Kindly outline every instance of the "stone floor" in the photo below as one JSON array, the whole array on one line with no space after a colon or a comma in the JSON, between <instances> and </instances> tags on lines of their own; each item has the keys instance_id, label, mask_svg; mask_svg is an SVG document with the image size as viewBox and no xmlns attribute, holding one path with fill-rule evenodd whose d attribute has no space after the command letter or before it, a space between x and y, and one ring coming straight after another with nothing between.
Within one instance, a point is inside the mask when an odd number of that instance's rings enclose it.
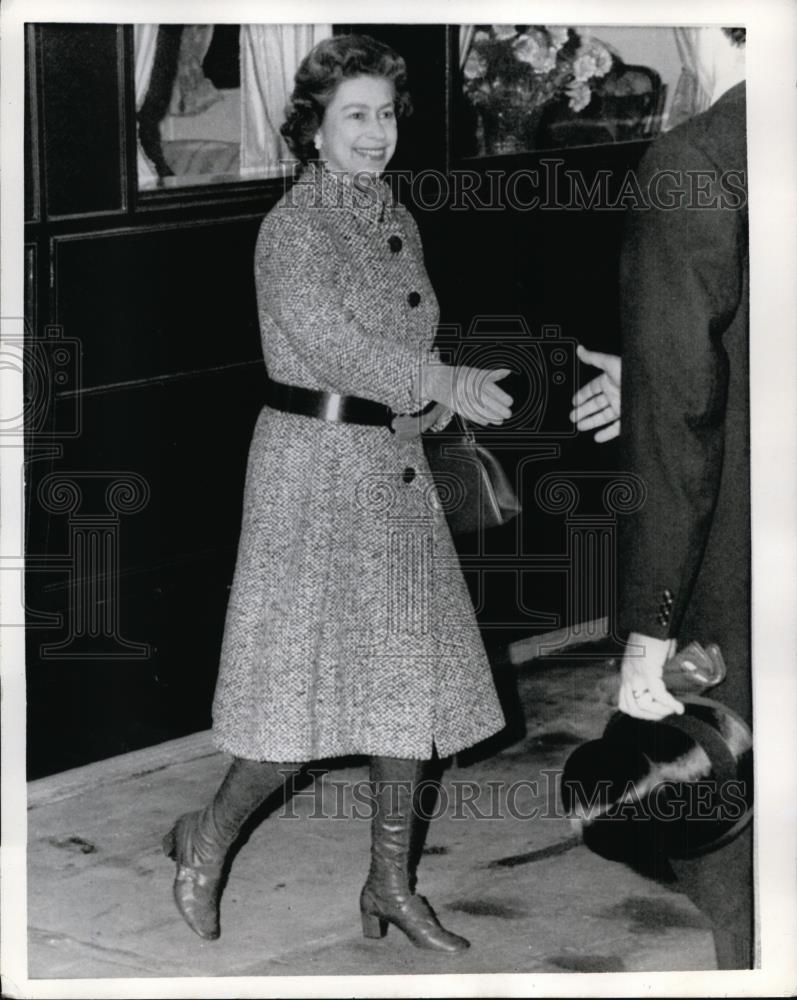
<instances>
[{"instance_id":1,"label":"stone floor","mask_svg":"<svg viewBox=\"0 0 797 1000\"><path fill-rule=\"evenodd\" d=\"M707 970L714 968L713 942L704 919L686 898L590 853L556 808L556 774L573 746L600 733L610 712L617 667L609 661L536 661L521 667L495 666L513 729L506 738L461 757L447 772L419 871L419 890L431 899L443 923L472 940L471 950L452 958L417 950L394 928L380 941L363 940L356 901L368 864L369 822L349 816L359 783L366 779L365 761L339 762L253 829L237 855L223 899L221 940L206 943L193 935L176 914L171 897L172 863L161 854L160 842L177 813L202 805L226 769L228 759L214 751L205 733L29 784L28 914L30 979L137 977L351 975Z\"/></svg>"}]
</instances>

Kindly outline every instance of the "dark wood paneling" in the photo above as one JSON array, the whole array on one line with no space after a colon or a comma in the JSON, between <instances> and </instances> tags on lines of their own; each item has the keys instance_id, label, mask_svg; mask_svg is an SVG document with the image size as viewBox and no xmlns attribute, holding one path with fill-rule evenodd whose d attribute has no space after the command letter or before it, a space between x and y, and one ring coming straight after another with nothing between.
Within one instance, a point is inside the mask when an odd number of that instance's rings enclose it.
<instances>
[{"instance_id":1,"label":"dark wood paneling","mask_svg":"<svg viewBox=\"0 0 797 1000\"><path fill-rule=\"evenodd\" d=\"M123 210L124 173L120 83L121 29L113 25L46 24L39 27L42 90L43 144L46 184L47 212L50 217Z\"/></svg>"},{"instance_id":2,"label":"dark wood paneling","mask_svg":"<svg viewBox=\"0 0 797 1000\"><path fill-rule=\"evenodd\" d=\"M83 348L83 388L153 377L257 359L261 356L252 265L254 245L261 217L145 230L140 229L55 240L55 316L67 336L80 338Z\"/></svg>"},{"instance_id":3,"label":"dark wood paneling","mask_svg":"<svg viewBox=\"0 0 797 1000\"><path fill-rule=\"evenodd\" d=\"M603 501L602 489L618 471L617 441L597 446L589 434L575 434L568 418L573 391L597 374L597 370L580 364L573 355L577 341L597 350L619 352L618 269L624 217L622 205L613 206L625 174L634 168L645 148L645 143L587 148L460 163L457 167L482 177L481 206L463 210L425 211L422 206L411 205L422 231L428 268L440 300L443 319L461 331L459 360L468 363L471 349L479 350L491 338L483 332L469 333L480 316L505 317L507 328L520 316L533 336L541 339L544 327L559 328L558 340L566 346L569 361L560 368L565 380L556 386L552 365L545 372L547 434L529 434L521 423L518 434L481 430L476 436L489 446L496 437L502 441L499 457L511 477L521 468L517 483L524 505L519 540L514 524L487 534L478 556L473 555L474 539L457 540L487 641L511 641L534 632L582 621L588 604L591 618L610 613L612 594L604 583L579 581L580 568L546 566L539 560L548 553L559 559L570 551L566 515L541 509L535 493L538 483L553 472L571 480L583 501L578 513L584 526L613 520ZM511 195L513 179L521 171L537 171L540 206L526 212ZM570 198L570 186L561 179L575 176L587 192L603 170L607 176L606 199L590 208ZM523 378L520 353L513 374L501 383L521 403L529 398L529 383ZM547 442L559 449L556 457L527 463L535 446ZM547 169L559 177L559 189L545 183L545 160L562 162ZM555 625L535 625L535 614L555 616ZM500 172L489 198L486 170ZM455 199L456 183L449 174L449 210ZM501 572L489 568L506 553ZM494 340L500 348L505 338L499 333ZM518 188L525 200L531 189ZM548 366L550 348L541 355Z\"/></svg>"},{"instance_id":4,"label":"dark wood paneling","mask_svg":"<svg viewBox=\"0 0 797 1000\"><path fill-rule=\"evenodd\" d=\"M38 291L37 268L37 253L38 249L35 243L26 243L24 250L25 260L24 297L25 319L28 328L31 332L37 329L37 299Z\"/></svg>"},{"instance_id":5,"label":"dark wood paneling","mask_svg":"<svg viewBox=\"0 0 797 1000\"><path fill-rule=\"evenodd\" d=\"M27 602L31 618L27 649L29 766L32 778L207 727L240 524L246 456L254 424L262 402L263 365L254 364L174 381L84 396L80 436L63 442L63 456L55 461L31 462L28 473L36 525L28 551ZM76 525L75 515L112 513L104 493L108 482L131 476L146 484L149 494L138 510L117 516L118 564L114 585L118 608L117 639L150 647L141 657L101 634L51 656L44 647L67 640L76 630L69 625L70 614L80 619L70 533ZM52 474L74 483L83 495L83 507L77 513L46 511L45 489ZM34 616L49 613L64 616L61 627L35 625ZM71 403L62 399L60 425L72 421ZM47 555L43 566L36 557Z\"/></svg>"},{"instance_id":6,"label":"dark wood paneling","mask_svg":"<svg viewBox=\"0 0 797 1000\"><path fill-rule=\"evenodd\" d=\"M625 214L617 200L624 177L635 168L647 143L628 143L492 159L461 161L456 167L479 176L482 185L477 196L485 205L442 213L413 208L424 235L430 271L448 321L468 324L475 314L522 314L534 330L542 324L559 324L565 336L577 338L598 349L613 350L618 347L617 293L619 253ZM603 173L607 197L591 207L573 191L588 190ZM530 201L534 194L540 199L538 206L526 211L518 202ZM537 176L536 183L515 180L522 171ZM485 171L496 171L498 179L488 183ZM450 181L452 197L457 185Z\"/></svg>"}]
</instances>

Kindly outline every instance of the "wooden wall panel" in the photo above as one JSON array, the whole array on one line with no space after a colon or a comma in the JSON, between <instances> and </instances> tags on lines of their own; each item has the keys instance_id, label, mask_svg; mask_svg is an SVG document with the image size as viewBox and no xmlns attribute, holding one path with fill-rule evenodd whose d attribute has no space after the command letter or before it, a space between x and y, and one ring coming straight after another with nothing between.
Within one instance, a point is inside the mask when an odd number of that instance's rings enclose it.
<instances>
[{"instance_id":1,"label":"wooden wall panel","mask_svg":"<svg viewBox=\"0 0 797 1000\"><path fill-rule=\"evenodd\" d=\"M91 24L39 24L42 96L42 132L48 216L58 217L122 211L125 207L125 186L123 126L121 111L121 28L113 25Z\"/></svg>"},{"instance_id":2,"label":"wooden wall panel","mask_svg":"<svg viewBox=\"0 0 797 1000\"><path fill-rule=\"evenodd\" d=\"M82 397L81 434L64 442L60 459L30 462L28 473L37 531L31 533L28 554L28 730L30 778L192 732L207 725L239 532L246 458L254 424L262 403L263 365L252 364L189 377L103 392L88 392ZM91 565L79 558L77 535L102 529L116 540L117 564L111 580L103 579L103 558ZM145 484L143 499L134 500L131 511L113 512L125 496L109 497L108 484L127 481ZM69 400L58 402L62 427L74 419ZM69 500L80 493L80 507L68 510ZM61 624L42 621L46 614L61 616ZM91 635L91 610L98 612ZM116 600L116 616L107 609Z\"/></svg>"},{"instance_id":3,"label":"wooden wall panel","mask_svg":"<svg viewBox=\"0 0 797 1000\"><path fill-rule=\"evenodd\" d=\"M416 213L427 247L428 266L447 320L467 324L478 314L522 314L533 328L543 323L560 324L565 335L582 339L595 349L616 350L619 343L617 291L619 256L625 213L619 198L623 182L643 153L647 143L637 142L460 162L455 168L475 174L481 208L473 198L464 209L444 213L420 211ZM591 207L581 206L571 190L589 190L603 176L607 197ZM527 211L521 203L530 201L536 195L541 203ZM516 180L521 174L538 177L536 182ZM493 171L498 179L490 182L485 172ZM488 203L498 207L488 211Z\"/></svg>"},{"instance_id":4,"label":"wooden wall panel","mask_svg":"<svg viewBox=\"0 0 797 1000\"><path fill-rule=\"evenodd\" d=\"M193 222L161 228L140 228L114 233L97 233L56 239L54 248L55 288L54 320L63 326L65 335L80 338L83 346L83 388L157 377L261 358L252 267L254 247L261 215L250 218L214 223Z\"/></svg>"}]
</instances>

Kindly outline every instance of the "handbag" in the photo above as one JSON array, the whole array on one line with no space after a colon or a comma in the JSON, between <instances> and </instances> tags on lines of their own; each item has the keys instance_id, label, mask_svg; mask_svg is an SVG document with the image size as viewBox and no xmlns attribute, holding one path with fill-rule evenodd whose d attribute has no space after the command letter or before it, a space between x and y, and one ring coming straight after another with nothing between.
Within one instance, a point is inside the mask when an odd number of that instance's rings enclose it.
<instances>
[{"instance_id":1,"label":"handbag","mask_svg":"<svg viewBox=\"0 0 797 1000\"><path fill-rule=\"evenodd\" d=\"M478 443L473 432L458 416L452 422L454 433L448 432L425 437L427 457L440 501L453 534L465 534L506 524L521 512L521 504L504 469L494 454L486 447Z\"/></svg>"}]
</instances>

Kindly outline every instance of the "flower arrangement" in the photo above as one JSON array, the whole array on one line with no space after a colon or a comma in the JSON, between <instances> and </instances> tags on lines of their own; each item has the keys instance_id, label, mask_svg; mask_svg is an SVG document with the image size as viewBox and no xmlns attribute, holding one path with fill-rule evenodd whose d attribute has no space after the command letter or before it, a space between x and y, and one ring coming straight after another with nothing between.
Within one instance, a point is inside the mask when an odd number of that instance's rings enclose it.
<instances>
[{"instance_id":1,"label":"flower arrangement","mask_svg":"<svg viewBox=\"0 0 797 1000\"><path fill-rule=\"evenodd\" d=\"M492 25L479 27L475 33L463 69L465 95L481 117L484 143L488 152L509 152L516 143L533 149L533 133L539 121L541 111L550 101L565 98L571 111L578 113L589 105L600 80L612 69L613 56L604 44L593 38L582 38L572 27Z\"/></svg>"}]
</instances>

